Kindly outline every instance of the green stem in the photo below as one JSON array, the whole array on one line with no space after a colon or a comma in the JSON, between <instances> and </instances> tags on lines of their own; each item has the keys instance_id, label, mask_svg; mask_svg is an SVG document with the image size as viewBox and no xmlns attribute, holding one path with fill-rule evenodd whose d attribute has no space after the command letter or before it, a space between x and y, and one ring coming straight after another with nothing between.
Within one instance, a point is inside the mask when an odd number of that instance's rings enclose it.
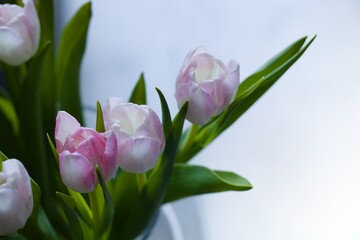
<instances>
[{"instance_id":1,"label":"green stem","mask_svg":"<svg viewBox=\"0 0 360 240\"><path fill-rule=\"evenodd\" d=\"M141 173L143 174L136 174L137 180L139 194L141 192L143 188L147 183L147 178L146 173Z\"/></svg>"},{"instance_id":2,"label":"green stem","mask_svg":"<svg viewBox=\"0 0 360 240\"><path fill-rule=\"evenodd\" d=\"M184 162L181 160L182 156L185 156L186 154L192 146L194 142L194 140L197 135L197 133L199 126L193 124L190 129L190 131L187 136L186 139L185 143L184 143L183 147L180 147L178 157L180 158L180 162Z\"/></svg>"},{"instance_id":3,"label":"green stem","mask_svg":"<svg viewBox=\"0 0 360 240\"><path fill-rule=\"evenodd\" d=\"M5 76L5 80L7 84L8 90L12 100L15 102L17 102L19 101L21 85L22 80L20 71L21 72L19 67L13 67L6 64L3 64L3 68Z\"/></svg>"},{"instance_id":4,"label":"green stem","mask_svg":"<svg viewBox=\"0 0 360 240\"><path fill-rule=\"evenodd\" d=\"M98 185L94 191L89 193L90 204L93 216L93 235L94 239L97 239L98 229L99 229L98 227L101 223L101 216L99 203L97 193Z\"/></svg>"}]
</instances>

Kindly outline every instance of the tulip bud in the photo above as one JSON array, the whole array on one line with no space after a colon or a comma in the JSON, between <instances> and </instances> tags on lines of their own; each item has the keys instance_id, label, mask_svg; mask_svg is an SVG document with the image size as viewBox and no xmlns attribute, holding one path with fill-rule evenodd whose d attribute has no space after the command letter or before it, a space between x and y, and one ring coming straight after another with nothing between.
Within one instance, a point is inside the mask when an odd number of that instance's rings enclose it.
<instances>
[{"instance_id":1,"label":"tulip bud","mask_svg":"<svg viewBox=\"0 0 360 240\"><path fill-rule=\"evenodd\" d=\"M59 111L56 120L55 136L57 149L59 156L60 173L62 180L66 186L78 192L84 193L93 191L98 183L98 179L96 173L96 166L98 166L105 180L106 181L113 177L117 169L116 158L116 139L114 135L110 133L107 138L105 134L101 134L90 128L81 127L76 119L64 111Z\"/></svg>"},{"instance_id":2,"label":"tulip bud","mask_svg":"<svg viewBox=\"0 0 360 240\"><path fill-rule=\"evenodd\" d=\"M0 60L10 65L16 66L25 62L31 58L36 52L39 46L40 34L40 22L34 5L33 0L23 0L24 6L22 9L19 5L7 4L0 4Z\"/></svg>"},{"instance_id":3,"label":"tulip bud","mask_svg":"<svg viewBox=\"0 0 360 240\"><path fill-rule=\"evenodd\" d=\"M116 137L118 146L117 150L117 161L120 168L127 172L136 173L144 173L155 166L158 158L164 149L164 135L162 125L158 117L155 112L145 105L138 105L131 103L124 103L120 98L109 98L103 109L104 122L106 131L114 133Z\"/></svg>"},{"instance_id":4,"label":"tulip bud","mask_svg":"<svg viewBox=\"0 0 360 240\"><path fill-rule=\"evenodd\" d=\"M181 69L176 82L176 90L175 95L178 107L181 108L185 102L189 102L187 115L186 118L195 125L203 125L207 123L211 117L216 116L223 112L233 99L237 91L239 84L239 64L235 61L231 60L226 67L223 62L207 53L201 48L197 48L189 52L185 59L182 69Z\"/></svg>"},{"instance_id":5,"label":"tulip bud","mask_svg":"<svg viewBox=\"0 0 360 240\"><path fill-rule=\"evenodd\" d=\"M33 199L30 178L23 164L18 159L10 159L2 162L2 170L0 173L0 236L9 235L15 233L19 229L23 228L33 209Z\"/></svg>"}]
</instances>

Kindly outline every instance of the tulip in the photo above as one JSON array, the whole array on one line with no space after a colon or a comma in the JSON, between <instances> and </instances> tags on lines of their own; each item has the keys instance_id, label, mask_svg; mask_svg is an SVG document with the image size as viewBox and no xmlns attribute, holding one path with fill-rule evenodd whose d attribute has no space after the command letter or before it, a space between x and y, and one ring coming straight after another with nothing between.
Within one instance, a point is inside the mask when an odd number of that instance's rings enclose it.
<instances>
[{"instance_id":1,"label":"tulip","mask_svg":"<svg viewBox=\"0 0 360 240\"><path fill-rule=\"evenodd\" d=\"M204 125L213 117L218 115L223 112L233 99L239 86L239 65L236 61L232 60L225 66L223 62L209 54L202 48L196 48L188 53L185 59L182 69L181 69L177 78L175 95L178 107L181 108L185 102L189 102L187 115L186 118L195 125Z\"/></svg>"},{"instance_id":2,"label":"tulip","mask_svg":"<svg viewBox=\"0 0 360 240\"><path fill-rule=\"evenodd\" d=\"M40 34L40 22L34 5L33 0L23 0L24 6L22 9L19 5L7 4L0 4L0 60L10 65L17 66L29 60L36 52L39 46Z\"/></svg>"},{"instance_id":3,"label":"tulip","mask_svg":"<svg viewBox=\"0 0 360 240\"><path fill-rule=\"evenodd\" d=\"M104 123L106 131L114 133L116 137L118 146L117 149L117 162L121 169L125 171L138 174L143 173L151 169L156 165L158 157L164 149L164 135L162 125L158 117L155 112L145 105L138 105L131 103L126 103L118 98L109 98L103 109L103 113Z\"/></svg>"},{"instance_id":4,"label":"tulip","mask_svg":"<svg viewBox=\"0 0 360 240\"><path fill-rule=\"evenodd\" d=\"M68 187L78 192L84 193L94 191L99 181L96 172L96 166L98 166L106 182L113 177L117 169L116 158L116 139L113 134L109 134L106 137L105 134L99 133L90 128L81 127L78 121L69 114L63 111L59 111L56 119L55 136L57 150L59 154L59 161L60 173L63 183Z\"/></svg>"},{"instance_id":5,"label":"tulip","mask_svg":"<svg viewBox=\"0 0 360 240\"><path fill-rule=\"evenodd\" d=\"M0 173L0 236L9 235L15 233L19 229L23 228L33 209L33 199L30 178L23 164L18 159L10 159L2 162L2 170Z\"/></svg>"}]
</instances>

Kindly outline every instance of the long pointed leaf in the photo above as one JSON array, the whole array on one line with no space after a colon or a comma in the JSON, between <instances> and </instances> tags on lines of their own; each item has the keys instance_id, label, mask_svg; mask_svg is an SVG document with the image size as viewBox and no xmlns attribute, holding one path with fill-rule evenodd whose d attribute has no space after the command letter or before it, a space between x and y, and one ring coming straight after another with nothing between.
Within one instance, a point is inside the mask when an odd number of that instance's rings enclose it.
<instances>
[{"instance_id":1,"label":"long pointed leaf","mask_svg":"<svg viewBox=\"0 0 360 240\"><path fill-rule=\"evenodd\" d=\"M138 81L132 92L129 102L136 103L134 104L142 105L146 104L146 90L144 74L142 73L140 76Z\"/></svg>"},{"instance_id":2,"label":"long pointed leaf","mask_svg":"<svg viewBox=\"0 0 360 240\"><path fill-rule=\"evenodd\" d=\"M6 155L2 152L0 150L0 171L2 171L2 162L8 159Z\"/></svg>"},{"instance_id":3,"label":"long pointed leaf","mask_svg":"<svg viewBox=\"0 0 360 240\"><path fill-rule=\"evenodd\" d=\"M161 104L162 110L162 123L165 137L167 137L171 128L172 123L170 111L166 100L163 94L160 89L156 88L156 90L159 96Z\"/></svg>"},{"instance_id":4,"label":"long pointed leaf","mask_svg":"<svg viewBox=\"0 0 360 240\"><path fill-rule=\"evenodd\" d=\"M70 231L71 231L73 239L78 239L80 240L84 239L84 235L80 220L78 216L75 211L76 202L75 201L72 197L62 193L58 192L56 194L62 206L64 212L68 221Z\"/></svg>"},{"instance_id":5,"label":"long pointed leaf","mask_svg":"<svg viewBox=\"0 0 360 240\"><path fill-rule=\"evenodd\" d=\"M260 79L265 76L269 74L285 63L286 61L296 54L297 54L305 42L307 37L303 37L293 43L275 56L266 63L257 71L248 77L241 83L237 92L236 97L237 97L241 95L249 88Z\"/></svg>"},{"instance_id":6,"label":"long pointed leaf","mask_svg":"<svg viewBox=\"0 0 360 240\"><path fill-rule=\"evenodd\" d=\"M243 100L242 104L236 104L236 107L232 103L229 107L221 116L218 120L218 130L216 133L217 135L226 129L233 123L245 112L276 82L304 53L314 40L316 36L310 40L308 44L299 51L280 66L271 72L267 75L265 77L260 83L258 87L250 94Z\"/></svg>"},{"instance_id":7,"label":"long pointed leaf","mask_svg":"<svg viewBox=\"0 0 360 240\"><path fill-rule=\"evenodd\" d=\"M82 109L80 95L80 69L82 60L86 46L86 41L89 24L91 17L91 3L89 2L82 6L79 10L66 26L63 31L59 44L58 55L56 63L56 73L58 77L58 89L57 95L60 101L61 108L69 113L73 116L81 123L83 123Z\"/></svg>"},{"instance_id":8,"label":"long pointed leaf","mask_svg":"<svg viewBox=\"0 0 360 240\"><path fill-rule=\"evenodd\" d=\"M105 132L105 129L103 115L102 108L99 102L97 102L96 109L97 109L96 122L96 130L99 132Z\"/></svg>"},{"instance_id":9,"label":"long pointed leaf","mask_svg":"<svg viewBox=\"0 0 360 240\"><path fill-rule=\"evenodd\" d=\"M198 166L183 164L175 164L169 187L165 197L164 202L169 202L177 200L183 198L196 195L207 193L212 193L226 191L243 191L250 190L252 187L248 180L232 172L220 171L214 171L202 166Z\"/></svg>"},{"instance_id":10,"label":"long pointed leaf","mask_svg":"<svg viewBox=\"0 0 360 240\"><path fill-rule=\"evenodd\" d=\"M108 190L103 176L101 173L100 169L96 166L96 171L99 182L102 189L104 201L104 208L101 221L102 226L100 226L99 230L100 228L99 236L101 236L107 232L107 230L111 228L113 220L114 214L114 206L110 194Z\"/></svg>"}]
</instances>

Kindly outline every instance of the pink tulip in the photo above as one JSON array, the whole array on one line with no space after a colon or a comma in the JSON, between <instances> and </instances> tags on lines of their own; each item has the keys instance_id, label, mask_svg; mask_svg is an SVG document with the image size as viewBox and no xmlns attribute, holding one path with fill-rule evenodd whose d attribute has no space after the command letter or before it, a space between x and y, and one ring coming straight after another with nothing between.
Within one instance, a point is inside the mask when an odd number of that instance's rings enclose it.
<instances>
[{"instance_id":1,"label":"pink tulip","mask_svg":"<svg viewBox=\"0 0 360 240\"><path fill-rule=\"evenodd\" d=\"M2 172L0 172L0 236L9 235L15 233L19 229L23 228L33 209L33 199L30 178L23 164L18 159L10 159L2 162Z\"/></svg>"},{"instance_id":2,"label":"pink tulip","mask_svg":"<svg viewBox=\"0 0 360 240\"><path fill-rule=\"evenodd\" d=\"M223 112L233 99L237 91L239 84L239 64L235 61L232 60L225 66L223 62L209 54L202 48L196 48L188 53L185 59L182 69L181 69L176 82L176 89L175 96L177 100L177 104L180 109L185 102L189 102L187 115L187 119L194 124L199 125L203 125L207 123L211 117L216 116Z\"/></svg>"},{"instance_id":3,"label":"pink tulip","mask_svg":"<svg viewBox=\"0 0 360 240\"><path fill-rule=\"evenodd\" d=\"M109 134L108 137L90 128L81 127L76 119L64 111L59 111L56 120L55 136L57 149L59 153L59 161L61 178L65 185L78 192L84 193L93 191L98 183L98 179L96 173L96 166L99 166L99 168L106 181L113 177L117 169L116 158L116 139L113 134Z\"/></svg>"},{"instance_id":4,"label":"pink tulip","mask_svg":"<svg viewBox=\"0 0 360 240\"><path fill-rule=\"evenodd\" d=\"M16 66L25 62L31 58L36 52L39 46L40 34L40 23L34 4L32 0L23 0L24 6L22 9L19 5L5 4L0 5L0 60L10 65Z\"/></svg>"},{"instance_id":5,"label":"pink tulip","mask_svg":"<svg viewBox=\"0 0 360 240\"><path fill-rule=\"evenodd\" d=\"M103 109L105 128L108 132L113 132L116 136L118 146L117 159L118 165L125 171L133 173L144 173L152 168L156 165L158 157L162 152L164 148L164 135L162 125L158 117L155 112L145 105L138 105L131 103L124 103L120 98L109 98Z\"/></svg>"}]
</instances>

